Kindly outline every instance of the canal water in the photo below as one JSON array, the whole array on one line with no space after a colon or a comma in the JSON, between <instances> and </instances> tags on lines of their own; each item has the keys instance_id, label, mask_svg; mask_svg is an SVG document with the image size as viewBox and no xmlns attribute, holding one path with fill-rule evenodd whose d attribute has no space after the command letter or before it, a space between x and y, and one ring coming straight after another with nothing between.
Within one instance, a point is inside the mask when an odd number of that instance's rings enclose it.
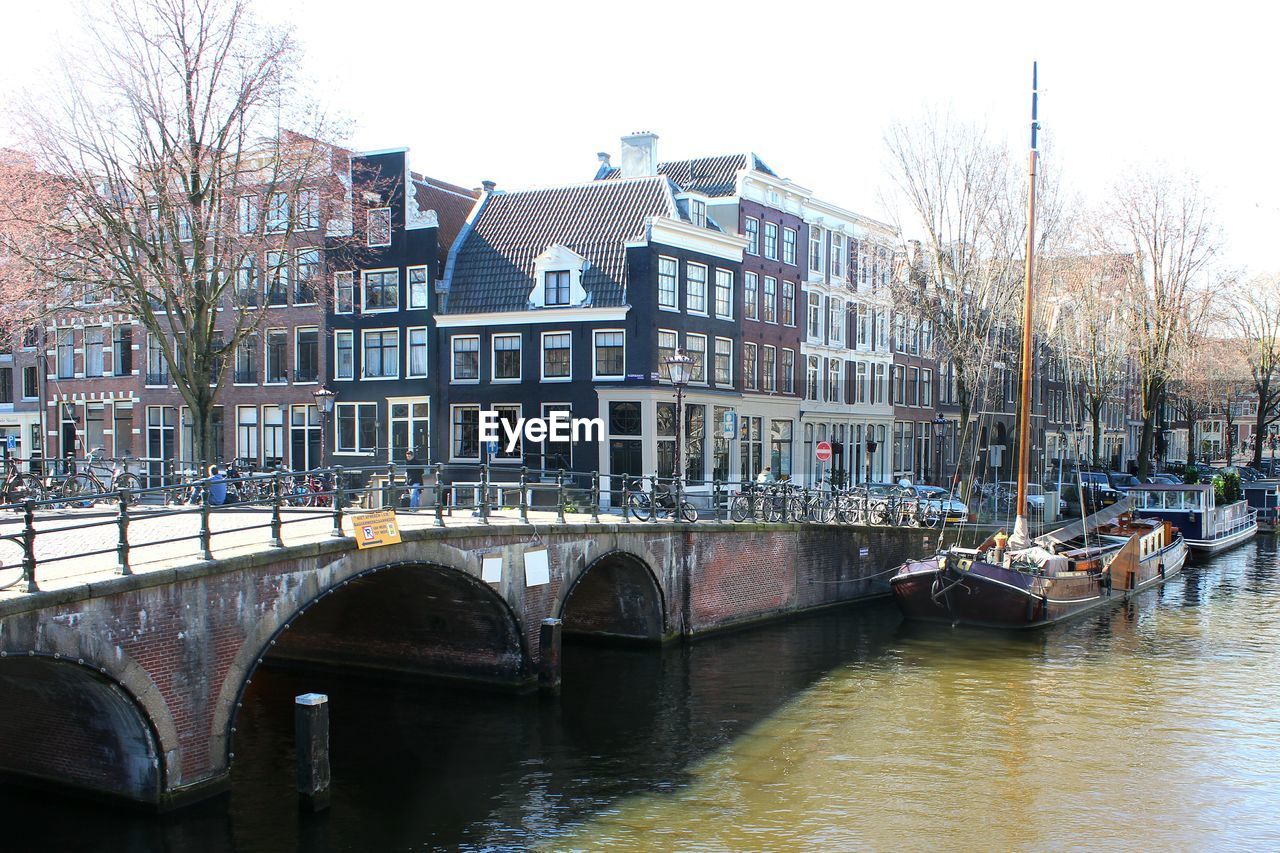
<instances>
[{"instance_id":1,"label":"canal water","mask_svg":"<svg viewBox=\"0 0 1280 853\"><path fill-rule=\"evenodd\" d=\"M1274 539L1267 538L1199 565L1132 605L1036 634L1014 634L906 626L886 601L662 650L566 647L563 694L558 701L274 671L255 677L240 721L231 796L170 818L148 818L4 790L0 810L4 827L38 826L38 849L217 851L499 849L738 850L984 848L1280 849L1280 564ZM298 815L292 777L292 696L312 689L329 693L332 709L333 807L319 817Z\"/></svg>"}]
</instances>

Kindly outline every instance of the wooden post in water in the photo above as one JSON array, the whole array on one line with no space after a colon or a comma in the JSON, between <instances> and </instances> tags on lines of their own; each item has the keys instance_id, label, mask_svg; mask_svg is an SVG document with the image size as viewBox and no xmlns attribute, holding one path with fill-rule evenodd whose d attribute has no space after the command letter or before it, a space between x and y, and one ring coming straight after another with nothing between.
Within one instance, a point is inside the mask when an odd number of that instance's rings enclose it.
<instances>
[{"instance_id":1,"label":"wooden post in water","mask_svg":"<svg viewBox=\"0 0 1280 853\"><path fill-rule=\"evenodd\" d=\"M540 627L540 648L538 668L539 685L542 690L549 693L559 693L561 681L561 652L562 620L554 618L547 618L542 621Z\"/></svg>"},{"instance_id":2,"label":"wooden post in water","mask_svg":"<svg viewBox=\"0 0 1280 853\"><path fill-rule=\"evenodd\" d=\"M296 774L300 808L305 811L317 812L328 808L330 804L329 717L328 697L324 694L308 693L295 697L295 724Z\"/></svg>"}]
</instances>

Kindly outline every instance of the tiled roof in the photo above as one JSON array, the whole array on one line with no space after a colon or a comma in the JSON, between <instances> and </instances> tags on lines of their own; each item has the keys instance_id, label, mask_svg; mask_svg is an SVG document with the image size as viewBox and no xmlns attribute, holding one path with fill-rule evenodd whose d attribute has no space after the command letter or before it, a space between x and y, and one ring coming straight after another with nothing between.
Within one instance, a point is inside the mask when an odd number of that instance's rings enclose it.
<instances>
[{"instance_id":1,"label":"tiled roof","mask_svg":"<svg viewBox=\"0 0 1280 853\"><path fill-rule=\"evenodd\" d=\"M424 211L431 210L436 211L438 223L437 237L442 257L446 253L461 229L480 193L428 177L414 174L412 176L418 208Z\"/></svg>"},{"instance_id":2,"label":"tiled roof","mask_svg":"<svg viewBox=\"0 0 1280 853\"><path fill-rule=\"evenodd\" d=\"M776 177L778 176L755 154L732 154L661 163L657 166L659 174L666 176L682 189L701 193L713 197L731 196L736 188L737 172L748 167L748 157L751 169ZM614 180L621 177L621 169L614 167L600 173L599 180Z\"/></svg>"},{"instance_id":3,"label":"tiled roof","mask_svg":"<svg viewBox=\"0 0 1280 853\"><path fill-rule=\"evenodd\" d=\"M671 182L657 176L533 190L502 193L491 195L457 249L448 285L448 313L526 310L533 285L535 259L554 243L562 245L588 260L582 279L591 306L599 307L624 305L627 284L626 243L642 237L647 217L677 216Z\"/></svg>"}]
</instances>

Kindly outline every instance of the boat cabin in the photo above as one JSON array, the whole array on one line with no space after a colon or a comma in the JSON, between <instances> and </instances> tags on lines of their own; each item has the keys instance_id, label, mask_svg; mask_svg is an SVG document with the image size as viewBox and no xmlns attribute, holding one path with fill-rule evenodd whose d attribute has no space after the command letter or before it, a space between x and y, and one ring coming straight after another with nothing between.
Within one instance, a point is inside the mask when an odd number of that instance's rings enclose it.
<instances>
[{"instance_id":1,"label":"boat cabin","mask_svg":"<svg viewBox=\"0 0 1280 853\"><path fill-rule=\"evenodd\" d=\"M1274 530L1280 510L1280 480L1274 479L1262 479L1254 482L1242 484L1246 501L1250 507L1257 511L1260 529L1269 530Z\"/></svg>"},{"instance_id":2,"label":"boat cabin","mask_svg":"<svg viewBox=\"0 0 1280 853\"><path fill-rule=\"evenodd\" d=\"M1126 489L1134 512L1142 517L1160 519L1170 523L1181 531L1190 548L1217 548L1252 536L1257 530L1256 512L1244 499L1218 506L1213 484L1169 485L1152 484Z\"/></svg>"}]
</instances>

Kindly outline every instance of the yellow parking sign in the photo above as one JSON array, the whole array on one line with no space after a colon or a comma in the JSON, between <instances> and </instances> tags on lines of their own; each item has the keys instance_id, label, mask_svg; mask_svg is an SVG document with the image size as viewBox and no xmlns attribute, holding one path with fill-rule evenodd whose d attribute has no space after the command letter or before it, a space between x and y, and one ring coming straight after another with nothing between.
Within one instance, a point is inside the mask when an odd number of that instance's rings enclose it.
<instances>
[{"instance_id":1,"label":"yellow parking sign","mask_svg":"<svg viewBox=\"0 0 1280 853\"><path fill-rule=\"evenodd\" d=\"M359 549L362 549L400 543L401 537L394 510L379 510L350 516L353 528L353 534Z\"/></svg>"}]
</instances>

